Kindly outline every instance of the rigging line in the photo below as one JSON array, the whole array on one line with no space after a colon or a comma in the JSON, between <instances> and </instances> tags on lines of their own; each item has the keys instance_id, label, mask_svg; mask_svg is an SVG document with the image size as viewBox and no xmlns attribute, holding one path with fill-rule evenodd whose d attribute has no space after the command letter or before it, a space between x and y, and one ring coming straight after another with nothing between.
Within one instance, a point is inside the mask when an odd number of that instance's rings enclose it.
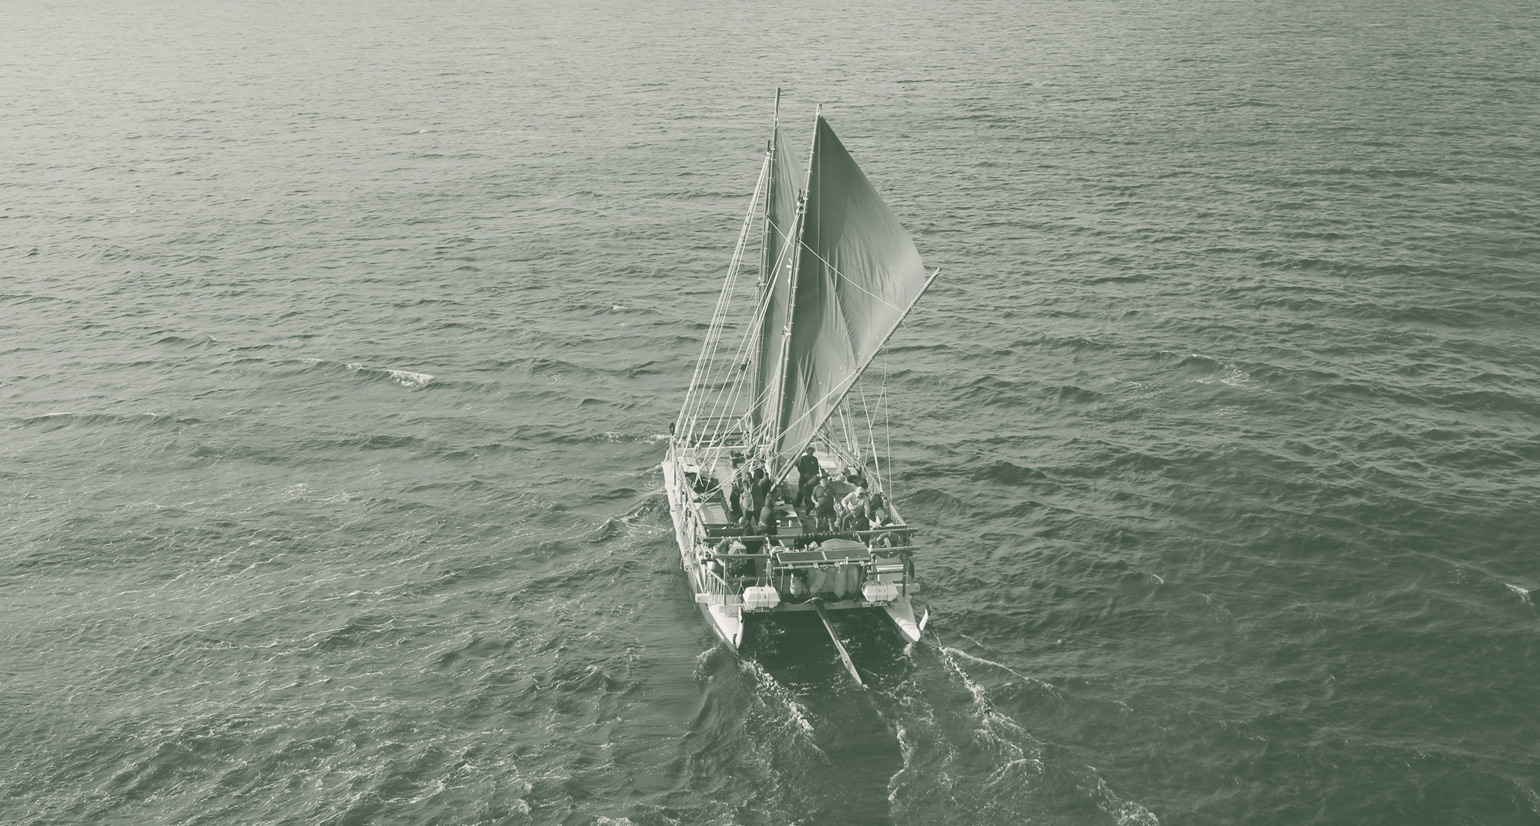
<instances>
[{"instance_id":1,"label":"rigging line","mask_svg":"<svg viewBox=\"0 0 1540 826\"><path fill-rule=\"evenodd\" d=\"M721 360L722 352L721 335L717 339L717 346L711 357L711 365L709 373L715 382L725 381L716 377L716 368ZM732 275L730 286L735 296L741 289L737 287L737 279L741 277L741 255L739 261L739 267ZM721 401L720 387L717 396L713 404L715 409L720 410L718 406ZM738 363L739 359L735 358L728 367L729 371ZM720 323L725 328L726 309L724 309L724 315ZM739 350L743 350L741 344Z\"/></svg>"},{"instance_id":2,"label":"rigging line","mask_svg":"<svg viewBox=\"0 0 1540 826\"><path fill-rule=\"evenodd\" d=\"M739 427L739 417L732 415L731 411L737 402L739 384L735 383L723 404L716 409L716 414L712 418L712 424L710 434L710 441L719 445L726 440L726 436L733 429Z\"/></svg>"},{"instance_id":3,"label":"rigging line","mask_svg":"<svg viewBox=\"0 0 1540 826\"><path fill-rule=\"evenodd\" d=\"M942 269L938 268L931 272L924 286L911 300L909 306L878 343L878 350L874 352L849 376L843 382L843 389L837 385L816 402L807 406L803 413L795 420L787 424L775 438L782 439L804 420L813 415L816 406L821 405L833 396L842 395L858 380L878 354L886 345L888 340L896 331L908 314L939 275ZM799 450L814 438L818 429L829 414L825 413L825 418L818 421L804 445L800 445L795 449ZM789 467L782 469L775 480L777 484L789 473Z\"/></svg>"},{"instance_id":4,"label":"rigging line","mask_svg":"<svg viewBox=\"0 0 1540 826\"><path fill-rule=\"evenodd\" d=\"M728 420L741 417L731 415L741 392L740 388L748 381L747 368L748 349L758 340L755 334L762 326L764 316L768 311L770 293L766 292L758 298L754 317L739 341L738 347L727 369L738 370L737 376L730 375L718 389L712 408L719 418L718 427L712 436L720 438ZM752 406L756 407L762 403L764 397L760 396L753 399ZM713 354L713 361L720 359L720 353ZM740 371L738 365L746 365ZM728 395L724 402L724 393Z\"/></svg>"},{"instance_id":5,"label":"rigging line","mask_svg":"<svg viewBox=\"0 0 1540 826\"><path fill-rule=\"evenodd\" d=\"M867 403L863 383L860 387L860 396L867 425L868 435L868 442L873 453L874 474L880 484L883 480L881 458L875 440L872 424L872 415Z\"/></svg>"},{"instance_id":6,"label":"rigging line","mask_svg":"<svg viewBox=\"0 0 1540 826\"><path fill-rule=\"evenodd\" d=\"M883 363L883 373L882 388L879 406L883 414L885 437L885 451L888 461L890 478L886 483L888 494L888 502L890 506L893 500L892 484L896 479L896 472L893 468L891 445L891 428L889 419L890 403L887 392L887 386L889 375L888 351L884 346L882 359Z\"/></svg>"},{"instance_id":7,"label":"rigging line","mask_svg":"<svg viewBox=\"0 0 1540 826\"><path fill-rule=\"evenodd\" d=\"M752 441L752 426L745 426L746 413L732 413L739 408L739 401L743 394L743 388L749 383L746 371L740 371L738 376L734 379L725 401L718 408L717 426L713 436L721 440L729 429L740 429L746 443Z\"/></svg>"},{"instance_id":8,"label":"rigging line","mask_svg":"<svg viewBox=\"0 0 1540 826\"><path fill-rule=\"evenodd\" d=\"M888 301L884 298L869 290L857 282L844 275L840 270L808 245L804 243L802 247L826 266L834 275L865 293L869 296L893 310L902 312L902 308Z\"/></svg>"},{"instance_id":9,"label":"rigging line","mask_svg":"<svg viewBox=\"0 0 1540 826\"><path fill-rule=\"evenodd\" d=\"M753 217L757 211L760 199L765 190L769 169L768 156L762 166L760 175L755 187L739 238L729 267L727 279L712 318L711 329L716 334L710 339L715 346L719 346L722 332L725 327L726 310L731 303L738 274L740 270L748 233L752 226ZM708 353L703 347L702 359L707 359Z\"/></svg>"},{"instance_id":10,"label":"rigging line","mask_svg":"<svg viewBox=\"0 0 1540 826\"><path fill-rule=\"evenodd\" d=\"M718 332L714 338L714 350L705 369L705 374L695 396L692 414L697 418L706 415L711 406L708 402L708 398L711 394L711 388L720 381L717 376L722 334ZM722 321L713 322L725 330L725 313ZM736 284L735 277L731 283Z\"/></svg>"},{"instance_id":11,"label":"rigging line","mask_svg":"<svg viewBox=\"0 0 1540 826\"><path fill-rule=\"evenodd\" d=\"M856 456L856 467L864 467L865 461L861 457L861 440L850 422L855 418L855 414L850 408L850 400L848 395L844 404L839 405L839 424L845 428L845 444L849 444Z\"/></svg>"},{"instance_id":12,"label":"rigging line","mask_svg":"<svg viewBox=\"0 0 1540 826\"><path fill-rule=\"evenodd\" d=\"M765 288L757 298L756 309L748 327L741 338L733 359L728 366L729 374L728 379L717 379L721 382L711 407L720 416L729 416L730 409L724 406L724 394L729 388L736 389L737 385L746 379L749 351L757 339L756 334L762 327L764 317L768 312L772 291ZM768 154L762 171L762 180L773 166L773 160ZM740 245L744 242L752 216L752 209L750 215L746 217L744 235L740 237ZM720 343L717 351L712 357L713 364L721 358ZM731 405L737 398L729 397L725 403ZM738 376L731 376L731 370L738 370ZM779 258L785 258L785 246ZM756 186L756 193L761 192L761 186ZM786 240L789 248L791 239ZM741 266L741 253L739 257Z\"/></svg>"},{"instance_id":13,"label":"rigging line","mask_svg":"<svg viewBox=\"0 0 1540 826\"><path fill-rule=\"evenodd\" d=\"M791 422L777 434L777 440L785 437L795 427L799 426L813 415L817 407L825 403L832 398L836 399L846 393L855 382L860 374L855 374L845 380L842 387L838 385L806 408L803 413ZM790 464L783 470L781 477L790 472ZM829 416L838 411L838 407L826 414L825 419ZM809 437L808 442L817 436L815 427L814 432ZM782 479L778 478L774 480L778 485ZM803 446L799 445L796 449L801 450Z\"/></svg>"},{"instance_id":14,"label":"rigging line","mask_svg":"<svg viewBox=\"0 0 1540 826\"><path fill-rule=\"evenodd\" d=\"M793 265L790 254L796 243L795 237L788 235L782 243L770 281L766 283L756 317L747 335L752 336L755 331L762 332L765 317L772 302L775 282L784 261L787 271L792 273ZM766 376L766 368L762 361L756 367L756 382L764 385L763 393L755 398L753 407L756 411L769 400L772 389L779 389L784 380L785 365L778 358L775 364L776 372ZM794 273L788 276L786 313L782 323L789 328L794 312L794 298L792 291L794 283ZM779 336L783 342L789 339L789 329L784 329ZM775 419L779 420L779 410L773 411ZM759 338L752 343L759 344Z\"/></svg>"},{"instance_id":15,"label":"rigging line","mask_svg":"<svg viewBox=\"0 0 1540 826\"><path fill-rule=\"evenodd\" d=\"M758 292L755 313L741 339L730 368L735 368L740 364L747 364L748 352L758 341L757 333L761 332L773 295L773 277L772 282L767 284L765 289ZM786 238L776 264L778 269L782 260L786 260L789 250L794 246L794 238ZM722 412L720 391L714 403L714 409ZM746 374L741 371L739 376L731 380L735 382L746 379ZM759 397L753 402L756 408L763 403L765 397ZM718 353L713 355L713 360L720 357ZM756 373L763 371L761 367L756 369ZM770 383L766 382L767 391Z\"/></svg>"},{"instance_id":16,"label":"rigging line","mask_svg":"<svg viewBox=\"0 0 1540 826\"><path fill-rule=\"evenodd\" d=\"M710 388L716 385L720 385L721 380L715 377L717 363L721 359L713 357L711 366L708 370L709 380L704 383L700 389L695 406L692 412L696 419L692 421L692 432L696 431L701 417L715 417L721 414L720 402L721 388L717 386L716 399L708 406L707 397L712 395Z\"/></svg>"},{"instance_id":17,"label":"rigging line","mask_svg":"<svg viewBox=\"0 0 1540 826\"><path fill-rule=\"evenodd\" d=\"M739 402L743 394L743 388L750 383L745 371L740 371L738 376L732 380L731 384L719 390L717 405L714 409L718 414L715 419L717 427L712 435L716 438L722 438L725 431L730 428L737 428L741 430L746 444L753 442L755 435L751 422L745 422L749 418L747 413L733 413L739 406ZM762 394L751 401L751 406L759 405L764 396ZM742 362L742 358L733 360L735 365ZM722 394L726 392L726 400L722 399Z\"/></svg>"},{"instance_id":18,"label":"rigging line","mask_svg":"<svg viewBox=\"0 0 1540 826\"><path fill-rule=\"evenodd\" d=\"M711 408L718 417L723 417L718 425L725 425L725 418L732 418L731 412L736 401L739 386L747 380L746 368L749 348L753 341L755 332L760 326L767 307L768 297L761 297L749 326L740 338L739 343L733 357L727 366L728 378L718 379L721 383L711 404ZM713 364L721 360L720 340L718 350L711 356ZM720 438L721 432L720 426L713 435ZM732 375L733 370L737 370L737 375ZM729 394L725 401L724 394ZM740 364L745 366L739 369Z\"/></svg>"},{"instance_id":19,"label":"rigging line","mask_svg":"<svg viewBox=\"0 0 1540 826\"><path fill-rule=\"evenodd\" d=\"M719 344L722 331L725 324L725 311L731 300L732 288L735 283L746 241L770 168L770 159L767 154L760 173L729 269L727 278L707 333L691 384L692 391L702 377L703 369L709 374L713 351ZM687 393L686 402L676 423L676 431L683 429L688 432L689 428L678 427L687 423L686 411L690 409L690 393ZM699 415L699 403L697 403L695 416Z\"/></svg>"},{"instance_id":20,"label":"rigging line","mask_svg":"<svg viewBox=\"0 0 1540 826\"><path fill-rule=\"evenodd\" d=\"M852 445L855 456L855 463L858 468L863 466L861 443L852 426L853 415L847 398L846 402L840 406L840 417L846 443Z\"/></svg>"},{"instance_id":21,"label":"rigging line","mask_svg":"<svg viewBox=\"0 0 1540 826\"><path fill-rule=\"evenodd\" d=\"M729 374L714 381L714 393L710 402L711 419L710 434L713 438L720 437L725 419L731 417L731 411L736 398L737 390L742 378L730 375L740 361L735 358L728 361L724 370ZM714 365L722 361L720 354L714 360Z\"/></svg>"}]
</instances>

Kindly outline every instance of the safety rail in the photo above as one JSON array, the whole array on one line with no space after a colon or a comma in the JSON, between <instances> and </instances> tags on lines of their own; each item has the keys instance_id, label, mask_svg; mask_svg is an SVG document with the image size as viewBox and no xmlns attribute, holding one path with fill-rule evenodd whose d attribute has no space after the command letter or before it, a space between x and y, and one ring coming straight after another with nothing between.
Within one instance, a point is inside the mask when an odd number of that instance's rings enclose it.
<instances>
[{"instance_id":1,"label":"safety rail","mask_svg":"<svg viewBox=\"0 0 1540 826\"><path fill-rule=\"evenodd\" d=\"M907 526L896 526L881 527L863 531L839 531L796 534L794 538L799 543L821 542L830 539L852 539L865 541L886 535L908 538L920 533L918 529ZM781 537L762 534L722 534L724 536L744 542L763 542L767 543ZM918 546L906 544L901 547L913 548Z\"/></svg>"},{"instance_id":2,"label":"safety rail","mask_svg":"<svg viewBox=\"0 0 1540 826\"><path fill-rule=\"evenodd\" d=\"M811 567L826 564L868 564L874 559L885 559L906 556L918 546L898 546L890 548L874 548L868 557L852 557L845 560L834 559L810 561L806 564L796 563L792 564L776 563L777 568L788 568ZM757 554L722 552L709 552L706 557L718 562L768 560L774 561L776 554ZM894 553L883 553L888 550Z\"/></svg>"},{"instance_id":3,"label":"safety rail","mask_svg":"<svg viewBox=\"0 0 1540 826\"><path fill-rule=\"evenodd\" d=\"M723 594L733 593L731 590L731 586L727 581L725 577L713 570L706 570L708 588L712 585L718 586Z\"/></svg>"}]
</instances>

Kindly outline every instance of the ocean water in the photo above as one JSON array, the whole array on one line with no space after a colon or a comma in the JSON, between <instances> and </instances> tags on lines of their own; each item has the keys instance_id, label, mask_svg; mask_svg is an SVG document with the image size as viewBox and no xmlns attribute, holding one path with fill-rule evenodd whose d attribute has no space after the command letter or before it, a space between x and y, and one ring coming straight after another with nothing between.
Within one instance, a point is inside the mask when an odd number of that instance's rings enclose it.
<instances>
[{"instance_id":1,"label":"ocean water","mask_svg":"<svg viewBox=\"0 0 1540 826\"><path fill-rule=\"evenodd\" d=\"M0 38L0 776L0 824L1540 824L1540 274L1540 6L1523 3L1103 0L939 3L229 2L62 2L10 7ZM679 572L658 465L757 174L777 86L792 140L823 110L942 276L877 366L891 401L896 500L924 533L917 564L933 619L922 643L907 649L860 618L839 622L871 687L856 687L816 625L779 626L744 660L715 647Z\"/></svg>"}]
</instances>

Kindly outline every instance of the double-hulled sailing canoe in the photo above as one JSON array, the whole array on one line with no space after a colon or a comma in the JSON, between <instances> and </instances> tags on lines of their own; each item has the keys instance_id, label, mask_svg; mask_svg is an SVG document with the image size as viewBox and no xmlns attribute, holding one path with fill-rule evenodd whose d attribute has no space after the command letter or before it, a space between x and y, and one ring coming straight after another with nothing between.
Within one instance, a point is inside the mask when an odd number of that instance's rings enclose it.
<instances>
[{"instance_id":1,"label":"double-hulled sailing canoe","mask_svg":"<svg viewBox=\"0 0 1540 826\"><path fill-rule=\"evenodd\" d=\"M746 625L788 612L815 611L828 623L828 612L855 610L882 611L907 640L917 641L925 622L914 615L914 530L899 514L886 473L891 465L877 450L872 421L858 422L853 390L888 340L940 271L926 271L912 240L819 113L805 169L775 123L759 177L685 401L671 431L662 470L681 559L694 597L714 632L735 651L743 642ZM758 275L752 286L740 277L746 269ZM758 266L743 266L758 246Z\"/></svg>"}]
</instances>

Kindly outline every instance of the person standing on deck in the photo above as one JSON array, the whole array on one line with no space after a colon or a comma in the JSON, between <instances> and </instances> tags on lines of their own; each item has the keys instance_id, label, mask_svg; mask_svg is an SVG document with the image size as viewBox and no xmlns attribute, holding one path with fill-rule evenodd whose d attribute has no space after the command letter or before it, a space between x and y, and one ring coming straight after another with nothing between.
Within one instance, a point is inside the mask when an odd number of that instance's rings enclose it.
<instances>
[{"instance_id":1,"label":"person standing on deck","mask_svg":"<svg viewBox=\"0 0 1540 826\"><path fill-rule=\"evenodd\" d=\"M756 466L750 486L752 500L752 511L756 516L762 511L766 504L773 484L763 466Z\"/></svg>"},{"instance_id":2,"label":"person standing on deck","mask_svg":"<svg viewBox=\"0 0 1540 826\"><path fill-rule=\"evenodd\" d=\"M814 486L820 477L820 464L817 458L813 447L809 445L795 466L799 474L798 491L795 505L799 508L808 508L811 504L811 494Z\"/></svg>"},{"instance_id":3,"label":"person standing on deck","mask_svg":"<svg viewBox=\"0 0 1540 826\"><path fill-rule=\"evenodd\" d=\"M771 494L767 499L765 504L759 515L761 534L772 540L777 534L777 495Z\"/></svg>"},{"instance_id":4,"label":"person standing on deck","mask_svg":"<svg viewBox=\"0 0 1540 826\"><path fill-rule=\"evenodd\" d=\"M743 463L743 456L737 451L731 451L729 455L732 469L731 484L728 496L728 501L731 515L735 520L742 516L741 497L745 483L744 474L740 468Z\"/></svg>"},{"instance_id":5,"label":"person standing on deck","mask_svg":"<svg viewBox=\"0 0 1540 826\"><path fill-rule=\"evenodd\" d=\"M741 482L738 494L738 509L741 516L757 518L758 512L754 507L754 498L751 479L746 479Z\"/></svg>"},{"instance_id":6,"label":"person standing on deck","mask_svg":"<svg viewBox=\"0 0 1540 826\"><path fill-rule=\"evenodd\" d=\"M832 532L835 527L835 491L832 484L832 480L827 476L822 476L811 494L815 509L817 524L817 530L823 532Z\"/></svg>"}]
</instances>

